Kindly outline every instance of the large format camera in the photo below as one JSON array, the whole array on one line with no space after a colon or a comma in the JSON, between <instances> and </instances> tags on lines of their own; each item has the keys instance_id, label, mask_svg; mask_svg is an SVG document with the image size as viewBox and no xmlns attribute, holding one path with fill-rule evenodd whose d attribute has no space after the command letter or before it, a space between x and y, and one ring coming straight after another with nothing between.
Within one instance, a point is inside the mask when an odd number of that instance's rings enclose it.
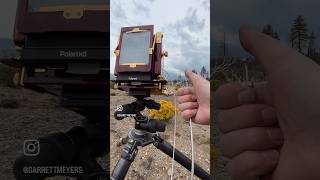
<instances>
[{"instance_id":1,"label":"large format camera","mask_svg":"<svg viewBox=\"0 0 320 180\"><path fill-rule=\"evenodd\" d=\"M106 88L108 84L109 70L109 8L109 0L81 0L77 1L71 0L19 0L18 3L14 34L14 38L15 44L19 47L20 55L19 60L22 67L21 79L21 83L26 86L57 85L62 85L63 89L63 99L66 100L66 104L77 106L89 104L106 104ZM96 92L99 89L105 92ZM86 101L82 98L89 98ZM100 97L96 96L101 93Z\"/></svg>"},{"instance_id":2,"label":"large format camera","mask_svg":"<svg viewBox=\"0 0 320 180\"><path fill-rule=\"evenodd\" d=\"M130 96L150 96L151 93L161 91L163 87L166 83L166 81L162 76L162 61L163 57L167 57L168 53L162 50L162 44L163 34L159 32L154 34L154 25L147 25L149 26L144 26L126 27L122 28L120 34L119 43L115 51L116 59L115 73L118 89L128 91Z\"/></svg>"},{"instance_id":3,"label":"large format camera","mask_svg":"<svg viewBox=\"0 0 320 180\"><path fill-rule=\"evenodd\" d=\"M14 169L16 179L43 179L54 175L73 176L83 179L87 179L92 176L103 176L110 177L107 173L95 159L108 153L109 141L108 130L108 113L107 108L109 104L108 100L109 82L109 38L110 34L109 17L109 0L18 0L18 4L14 32L14 40L19 52L20 56L17 60L21 66L21 83L26 87L56 94L61 97L61 105L77 112L86 117L80 126L74 127L64 133L54 133L38 139L41 151L39 155L30 157L23 154L16 159ZM73 174L45 174L41 173L27 174L22 169L27 167L65 166L83 166L83 173Z\"/></svg>"}]
</instances>

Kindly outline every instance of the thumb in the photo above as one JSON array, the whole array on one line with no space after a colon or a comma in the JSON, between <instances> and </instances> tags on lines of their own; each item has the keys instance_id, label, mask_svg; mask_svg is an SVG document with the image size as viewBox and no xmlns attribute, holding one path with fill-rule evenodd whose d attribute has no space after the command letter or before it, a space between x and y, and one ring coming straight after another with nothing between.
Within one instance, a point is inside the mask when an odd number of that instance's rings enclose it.
<instances>
[{"instance_id":1,"label":"thumb","mask_svg":"<svg viewBox=\"0 0 320 180\"><path fill-rule=\"evenodd\" d=\"M199 75L196 74L191 71L186 71L185 74L187 78L191 81L193 85L200 79L201 79Z\"/></svg>"},{"instance_id":2,"label":"thumb","mask_svg":"<svg viewBox=\"0 0 320 180\"><path fill-rule=\"evenodd\" d=\"M240 28L240 32L239 34L241 43L244 49L245 49L251 54L260 62L264 69L267 75L268 75L274 72L280 72L285 70L289 67L295 69L300 67L304 64L310 62L305 61L306 57L294 50L288 47L284 44L278 40L272 38L264 34L257 31L253 28L247 25L245 25Z\"/></svg>"}]
</instances>

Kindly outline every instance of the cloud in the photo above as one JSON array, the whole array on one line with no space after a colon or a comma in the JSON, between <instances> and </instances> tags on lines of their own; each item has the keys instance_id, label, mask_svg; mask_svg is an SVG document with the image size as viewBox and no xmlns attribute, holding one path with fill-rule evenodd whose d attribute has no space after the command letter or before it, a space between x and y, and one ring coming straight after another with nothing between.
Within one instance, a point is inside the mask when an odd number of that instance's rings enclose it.
<instances>
[{"instance_id":1,"label":"cloud","mask_svg":"<svg viewBox=\"0 0 320 180\"><path fill-rule=\"evenodd\" d=\"M197 0L175 0L177 1L165 0L160 1L152 0L144 1L143 6L135 0L129 1L134 3L127 3L129 0L111 0L111 8L115 2L122 4L123 9L125 9L127 17L126 19L120 18L116 21L112 20L113 14L111 10L111 51L114 50L121 27L138 25L155 24L155 31L163 32L164 36L164 50L169 51L169 57L164 62L165 75L169 78L176 78L186 70L189 69L195 69L199 72L202 66L204 66L209 70L210 46L210 12L208 8L210 5L208 0L199 1ZM114 54L111 57L111 72L113 72L115 61ZM184 7L180 5L184 3ZM172 4L169 6L166 4ZM137 12L138 8L140 12ZM181 8L176 8L178 6Z\"/></svg>"},{"instance_id":2,"label":"cloud","mask_svg":"<svg viewBox=\"0 0 320 180\"><path fill-rule=\"evenodd\" d=\"M151 3L153 3L157 0L146 0L149 1Z\"/></svg>"},{"instance_id":3,"label":"cloud","mask_svg":"<svg viewBox=\"0 0 320 180\"><path fill-rule=\"evenodd\" d=\"M196 9L189 8L184 18L178 20L174 23L167 25L167 29L165 30L172 38L168 43L171 50L175 52L173 62L170 63L170 69L174 73L178 74L186 70L195 69L199 71L202 66L205 66L208 71L209 69L209 61L210 51L209 40L207 43L203 36L205 27L205 17L200 18L197 13L198 10ZM205 34L208 36L210 34Z\"/></svg>"},{"instance_id":4,"label":"cloud","mask_svg":"<svg viewBox=\"0 0 320 180\"><path fill-rule=\"evenodd\" d=\"M133 2L135 11L138 15L138 13L143 14L147 16L151 15L150 14L150 8L149 8L145 5L145 1L140 1L134 0ZM149 2L153 2L151 1L149 0Z\"/></svg>"},{"instance_id":5,"label":"cloud","mask_svg":"<svg viewBox=\"0 0 320 180\"><path fill-rule=\"evenodd\" d=\"M113 16L112 16L115 20L120 19L127 19L126 13L122 6L120 5L122 4L117 3L113 3L111 7L111 9Z\"/></svg>"},{"instance_id":6,"label":"cloud","mask_svg":"<svg viewBox=\"0 0 320 180\"><path fill-rule=\"evenodd\" d=\"M201 3L201 4L205 10L210 11L210 1L208 0L203 0Z\"/></svg>"},{"instance_id":7,"label":"cloud","mask_svg":"<svg viewBox=\"0 0 320 180\"><path fill-rule=\"evenodd\" d=\"M185 28L189 28L187 29L191 32L201 32L203 29L205 25L205 19L203 18L199 18L197 12L198 11L197 9L189 8L187 13L185 17L182 19L178 20L173 24L168 25L177 30L177 31L182 30Z\"/></svg>"}]
</instances>

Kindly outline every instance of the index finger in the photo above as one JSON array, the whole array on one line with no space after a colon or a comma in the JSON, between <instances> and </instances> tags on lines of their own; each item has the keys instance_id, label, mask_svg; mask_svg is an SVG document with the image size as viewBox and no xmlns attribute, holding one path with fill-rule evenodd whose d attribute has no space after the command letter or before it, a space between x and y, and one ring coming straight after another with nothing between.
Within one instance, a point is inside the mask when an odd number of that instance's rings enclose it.
<instances>
[{"instance_id":1,"label":"index finger","mask_svg":"<svg viewBox=\"0 0 320 180\"><path fill-rule=\"evenodd\" d=\"M185 88L181 88L177 91L176 95L179 96L181 96L191 94L195 93L194 92L194 88L192 87L183 87Z\"/></svg>"},{"instance_id":2,"label":"index finger","mask_svg":"<svg viewBox=\"0 0 320 180\"><path fill-rule=\"evenodd\" d=\"M265 83L260 83L254 84L254 87L250 88L242 85L238 83L228 84L222 86L215 92L214 97L214 103L217 109L228 109L236 107L241 105L248 104L257 104L255 103L267 104L271 105L271 99L269 93L269 91L267 91L267 83L263 82Z\"/></svg>"}]
</instances>

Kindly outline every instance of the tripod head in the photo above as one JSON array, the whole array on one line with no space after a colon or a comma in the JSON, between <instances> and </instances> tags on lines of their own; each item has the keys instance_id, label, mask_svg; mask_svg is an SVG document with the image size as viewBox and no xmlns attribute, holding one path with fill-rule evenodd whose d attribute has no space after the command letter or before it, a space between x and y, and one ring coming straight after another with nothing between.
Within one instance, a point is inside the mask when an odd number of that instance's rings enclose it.
<instances>
[{"instance_id":1,"label":"tripod head","mask_svg":"<svg viewBox=\"0 0 320 180\"><path fill-rule=\"evenodd\" d=\"M144 99L146 98L142 96L136 96L136 101L135 101L131 103L118 106L116 112L115 110L114 117L118 120L122 120L127 117L130 117L135 119L135 129L150 132L150 133L163 132L165 131L165 126L166 126L164 122L161 122L154 119L150 119L149 117L142 115L141 111L142 111L146 108L159 110L160 108L160 104L150 99Z\"/></svg>"},{"instance_id":2,"label":"tripod head","mask_svg":"<svg viewBox=\"0 0 320 180\"><path fill-rule=\"evenodd\" d=\"M165 123L142 115L141 112L146 108L159 110L161 105L153 100L148 100L144 99L145 97L140 96L136 97L136 101L132 102L132 103L119 106L114 114L114 115L117 120L121 120L127 117L133 117L135 120L135 129L131 129L128 134L124 141L120 141L125 145L122 151L121 156L111 175L110 179L115 180L124 180L129 169L137 154L140 147L144 147L148 145L153 144L156 148L160 150L172 158L184 167L190 171L191 171L192 167L192 161L186 156L167 142L161 138L158 132L165 132ZM204 170L196 164L194 164L194 171L197 176L201 179L210 179L210 175ZM175 155L173 157L173 151Z\"/></svg>"}]
</instances>

